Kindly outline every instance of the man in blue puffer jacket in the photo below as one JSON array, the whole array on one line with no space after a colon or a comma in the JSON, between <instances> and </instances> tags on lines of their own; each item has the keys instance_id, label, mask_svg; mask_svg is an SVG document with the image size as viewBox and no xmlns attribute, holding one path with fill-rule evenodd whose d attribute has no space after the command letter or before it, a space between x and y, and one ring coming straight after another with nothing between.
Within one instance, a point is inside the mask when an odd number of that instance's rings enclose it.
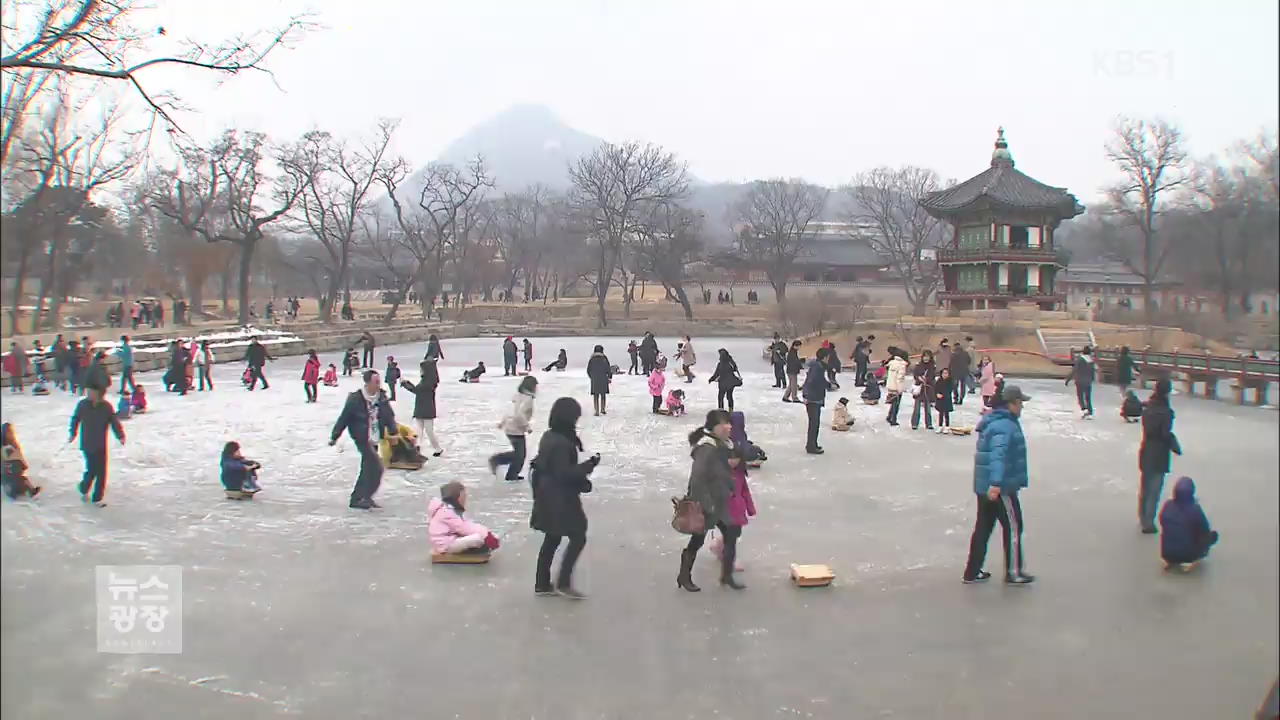
<instances>
[{"instance_id":1,"label":"man in blue puffer jacket","mask_svg":"<svg viewBox=\"0 0 1280 720\"><path fill-rule=\"evenodd\" d=\"M963 582L968 584L986 581L992 576L982 569L990 535L997 520L1001 526L1005 558L1005 583L1012 585L1029 585L1035 578L1025 572L1021 541L1023 520L1017 492L1028 485L1026 442L1019 420L1024 402L1031 399L1015 385L1005 385L1000 396L993 403L993 410L981 420L976 430L978 434L973 484L977 502L977 516Z\"/></svg>"}]
</instances>

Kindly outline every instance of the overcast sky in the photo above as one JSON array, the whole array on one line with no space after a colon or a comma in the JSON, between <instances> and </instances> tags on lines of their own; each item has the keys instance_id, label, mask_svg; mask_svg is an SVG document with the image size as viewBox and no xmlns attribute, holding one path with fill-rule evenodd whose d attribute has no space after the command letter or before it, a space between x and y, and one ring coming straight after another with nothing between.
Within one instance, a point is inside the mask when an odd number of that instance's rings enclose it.
<instances>
[{"instance_id":1,"label":"overcast sky","mask_svg":"<svg viewBox=\"0 0 1280 720\"><path fill-rule=\"evenodd\" d=\"M1183 127L1194 155L1210 154L1277 125L1277 3L1273 0L1151 0L1044 2L916 0L905 2L703 2L694 0L576 1L253 0L168 0L154 14L172 36L210 37L265 25L302 8L314 9L325 26L269 60L281 90L263 77L240 77L216 87L186 71L179 77L184 98L201 112L185 120L194 132L210 134L231 123L289 137L316 126L341 134L360 134L380 116L402 117L399 150L421 165L471 126L515 103L544 103L570 125L609 140L639 139L659 143L686 159L693 173L706 180L743 180L784 174L835 185L874 165L918 164L935 168L945 177L964 179L986 168L996 127L1003 124L1019 169L1089 199L1114 178L1102 148L1117 113L1166 117Z\"/></svg>"}]
</instances>

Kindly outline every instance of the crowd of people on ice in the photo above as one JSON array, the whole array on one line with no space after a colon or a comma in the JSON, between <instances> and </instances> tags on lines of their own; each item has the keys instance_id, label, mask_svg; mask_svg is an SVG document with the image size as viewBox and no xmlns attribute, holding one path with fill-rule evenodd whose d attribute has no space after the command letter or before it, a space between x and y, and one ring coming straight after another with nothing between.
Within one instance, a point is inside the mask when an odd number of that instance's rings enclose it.
<instances>
[{"instance_id":1,"label":"crowd of people on ice","mask_svg":"<svg viewBox=\"0 0 1280 720\"><path fill-rule=\"evenodd\" d=\"M776 334L766 351L782 401L807 406L806 453L824 453L818 440L828 393L840 389L839 376L851 368L865 405L887 404L886 424L897 427L902 398L911 397L911 429L933 428L935 413L940 433L951 429L950 414L970 396L981 397L973 480L977 509L963 582L976 584L992 577L983 567L989 537L999 523L1005 551L1005 583L1030 584L1021 549L1023 518L1018 495L1028 484L1025 438L1019 421L1030 397L998 373L990 356L979 351L970 337L953 345L947 339L916 357L891 345L877 363L873 358L875 336L857 337L846 368L833 344L825 341L812 358L801 357L802 341L786 342ZM736 549L742 530L755 511L747 479L748 469L767 461L767 453L748 439L744 413L735 409L734 390L745 382L734 357L722 347L707 382L717 386L717 405L688 437L691 465L687 494L673 523L689 536L677 576L677 587L696 593L691 571L699 550L713 530L722 586L738 589ZM437 458L445 452L434 430L443 347L436 335L430 335L416 382L403 378L395 358L388 356L383 374L375 368L376 339L367 331L343 356L343 375L360 372L360 388L348 394L328 439L332 446L346 433L359 453L360 465L348 506L365 510L379 507L375 499L386 466L418 468L427 461L416 445L419 437L429 442ZM53 360L53 386L84 397L71 415L69 442L78 438L86 467L79 488L83 501L105 506L109 431L124 445L123 419L147 410L146 393L133 376L133 348L125 335L113 351L120 361L119 403L114 407L106 398L113 385L104 357L87 338L65 343L60 335L47 351L36 343L31 354L14 344L2 363L14 393L24 391L21 381L33 356L37 386L47 382L45 362ZM586 542L587 520L580 496L592 490L591 475L602 460L598 453L587 457L577 427L583 409L573 397L556 398L529 468L533 500L531 526L545 534L535 571L535 593L583 597L571 584L574 565ZM1142 533L1162 532L1162 556L1168 565L1190 566L1204 557L1217 539L1196 499L1193 480L1181 477L1162 510L1159 505L1172 454L1182 453L1173 429L1169 379L1160 379L1147 401L1134 403L1134 361L1126 347L1121 353L1115 377L1122 396L1121 417L1142 422L1138 516ZM491 456L487 463L494 476L504 466L506 481L523 481L539 383L533 375L533 342L507 337L502 342L504 376L519 378L509 409L497 424L511 448ZM628 375L645 376L653 413L680 417L687 411L685 390L666 387L669 365L675 382L694 383L698 358L691 336L677 342L671 364L651 332L627 345ZM456 481L445 484L428 509L430 543L438 553L485 553L499 546L495 534L466 518L467 488ZM162 381L169 392L213 391L210 367L217 361L208 342L173 340ZM3 424L3 485L11 499L36 496L14 426ZM223 488L240 497L258 492L258 463L244 458L237 441L224 446L220 466ZM597 344L585 363L594 416L607 415L610 386L622 372ZM1075 384L1082 418L1093 417L1092 387L1100 377L1090 347L1078 352L1067 381ZM264 369L274 358L256 337L243 352L245 389L269 388ZM338 386L337 368L331 362L322 377L320 355L309 350L301 377L306 403L317 401L319 384ZM413 427L398 424L393 408L397 387L413 396ZM831 427L847 432L855 423L846 397L833 404ZM542 371L564 372L570 363L565 348ZM486 370L483 363L463 373L462 382L478 382ZM567 541L555 581L550 569L561 544Z\"/></svg>"}]
</instances>

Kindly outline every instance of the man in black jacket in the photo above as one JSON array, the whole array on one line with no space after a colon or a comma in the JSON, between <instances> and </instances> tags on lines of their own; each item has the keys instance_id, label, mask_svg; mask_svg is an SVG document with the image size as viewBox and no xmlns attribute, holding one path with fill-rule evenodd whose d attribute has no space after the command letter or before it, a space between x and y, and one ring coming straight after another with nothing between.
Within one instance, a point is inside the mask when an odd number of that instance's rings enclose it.
<instances>
[{"instance_id":1,"label":"man in black jacket","mask_svg":"<svg viewBox=\"0 0 1280 720\"><path fill-rule=\"evenodd\" d=\"M853 358L855 365L855 387L860 387L865 386L869 360L868 344L862 336L857 336L853 352Z\"/></svg>"},{"instance_id":2,"label":"man in black jacket","mask_svg":"<svg viewBox=\"0 0 1280 720\"><path fill-rule=\"evenodd\" d=\"M247 349L244 358L247 363L251 373L251 380L248 389L252 392L260 379L264 390L270 388L262 371L266 361L275 359L268 354L264 345L259 342L258 338L254 337Z\"/></svg>"},{"instance_id":3,"label":"man in black jacket","mask_svg":"<svg viewBox=\"0 0 1280 720\"><path fill-rule=\"evenodd\" d=\"M823 450L818 444L818 434L826 392L830 389L827 377L828 348L820 348L815 358L808 363L806 378L802 390L808 418L807 429L806 452L810 454L823 454Z\"/></svg>"},{"instance_id":4,"label":"man in black jacket","mask_svg":"<svg viewBox=\"0 0 1280 720\"><path fill-rule=\"evenodd\" d=\"M88 397L79 402L71 419L69 442L74 441L79 431L81 449L85 459L85 472L78 488L83 500L88 502L90 487L93 491L92 502L97 507L105 506L104 497L107 478L107 455L106 432L109 427L121 444L125 445L125 434L111 404L104 399L105 387L88 387Z\"/></svg>"},{"instance_id":5,"label":"man in black jacket","mask_svg":"<svg viewBox=\"0 0 1280 720\"><path fill-rule=\"evenodd\" d=\"M378 444L384 436L396 433L397 426L391 406L381 388L381 379L376 370L366 370L363 374L364 386L348 396L343 409L331 433L330 446L335 445L344 430L348 433L361 456L360 471L349 501L349 508L368 509L379 507L372 499L380 484L383 468L378 452Z\"/></svg>"}]
</instances>

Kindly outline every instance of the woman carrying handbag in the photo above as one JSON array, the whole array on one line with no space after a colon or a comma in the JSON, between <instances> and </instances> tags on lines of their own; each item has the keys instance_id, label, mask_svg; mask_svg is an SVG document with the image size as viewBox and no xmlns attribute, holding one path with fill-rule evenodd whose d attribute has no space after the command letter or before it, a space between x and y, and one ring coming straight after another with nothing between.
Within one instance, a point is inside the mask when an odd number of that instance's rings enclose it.
<instances>
[{"instance_id":1,"label":"woman carrying handbag","mask_svg":"<svg viewBox=\"0 0 1280 720\"><path fill-rule=\"evenodd\" d=\"M724 539L721 563L720 584L736 590L745 589L733 577L737 540L742 528L732 523L730 504L734 483L729 461L732 444L730 440L732 429L730 413L720 410L713 410L708 413L704 424L689 435L692 463L687 495L687 501L696 502L701 509L704 517L702 532L692 532L687 546L682 553L677 586L689 592L699 592L700 588L693 583L691 575L697 552L705 542L707 530L714 527L719 529Z\"/></svg>"},{"instance_id":2,"label":"woman carrying handbag","mask_svg":"<svg viewBox=\"0 0 1280 720\"><path fill-rule=\"evenodd\" d=\"M727 399L728 410L732 412L734 408L734 402L733 393L735 388L743 384L737 364L727 350L722 348L719 352L719 359L714 374L709 378L708 383L718 383L717 405L720 410L724 410Z\"/></svg>"}]
</instances>

